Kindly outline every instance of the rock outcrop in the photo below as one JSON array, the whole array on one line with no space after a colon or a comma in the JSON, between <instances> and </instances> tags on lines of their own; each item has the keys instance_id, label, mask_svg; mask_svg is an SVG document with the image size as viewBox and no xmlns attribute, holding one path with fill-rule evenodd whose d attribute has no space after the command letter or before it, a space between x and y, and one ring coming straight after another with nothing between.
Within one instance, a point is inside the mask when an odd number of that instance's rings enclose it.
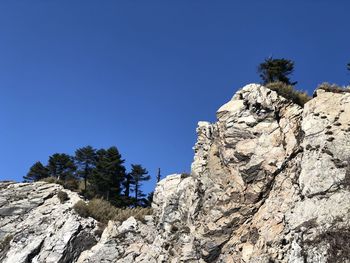
<instances>
[{"instance_id":1,"label":"rock outcrop","mask_svg":"<svg viewBox=\"0 0 350 263\"><path fill-rule=\"evenodd\" d=\"M77 194L68 190L64 190L68 195L69 199L62 204L56 194L60 191L63 190L61 186L56 184L49 184L41 182L33 183L20 183L18 184L9 182L7 183L0 183L0 241L1 245L0 258L0 262L7 263L25 263L29 262L52 263L75 262L80 255L81 252L90 248L97 242L97 237L94 233L97 228L96 221L90 218L84 219L78 216L71 208L80 198Z\"/></svg>"},{"instance_id":2,"label":"rock outcrop","mask_svg":"<svg viewBox=\"0 0 350 263\"><path fill-rule=\"evenodd\" d=\"M77 262L82 263L105 262L173 262L232 262L269 263L276 262L303 263L350 262L350 147L350 93L334 93L318 90L315 97L302 108L261 85L251 84L238 91L231 100L217 110L217 123L199 122L197 130L198 140L194 148L195 154L190 175L180 174L171 175L158 183L154 196L153 207L153 216L147 216L144 222L137 221L132 217L121 223L111 221L95 245L93 233L95 224L93 220L81 219L70 210L74 197L69 203L59 206L52 190L35 190L41 193L38 202L33 205L24 205L16 201L3 201L4 196L11 196L10 189L31 188L30 195L34 189L55 187L50 185L31 186L27 184L1 186L0 203L0 234L3 238L7 233L15 234L6 251L1 252L4 259L17 258L13 262L46 262L50 255L56 255L57 262ZM89 242L78 248L74 255L70 254L79 235L86 236ZM62 238L59 225L63 218L69 230L69 238ZM51 219L45 227L35 227L40 217ZM30 246L33 252L23 261L19 254ZM23 222L37 222L29 226L31 235ZM50 202L56 202L56 206L50 206ZM61 215L53 219L55 213ZM14 205L2 205L6 202ZM76 228L73 222L81 226ZM18 196L23 194L18 189ZM51 212L55 208L59 211Z\"/></svg>"}]
</instances>

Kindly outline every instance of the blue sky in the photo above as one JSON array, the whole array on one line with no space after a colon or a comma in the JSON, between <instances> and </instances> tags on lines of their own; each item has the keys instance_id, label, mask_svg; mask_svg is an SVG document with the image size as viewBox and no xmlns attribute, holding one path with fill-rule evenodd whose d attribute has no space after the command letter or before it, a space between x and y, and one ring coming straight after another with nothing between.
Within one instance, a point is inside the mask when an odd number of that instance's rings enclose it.
<instances>
[{"instance_id":1,"label":"blue sky","mask_svg":"<svg viewBox=\"0 0 350 263\"><path fill-rule=\"evenodd\" d=\"M0 2L0 180L21 180L33 163L39 160L45 163L50 155L56 152L73 153L75 149L87 145L98 148L116 145L127 162L127 169L131 163L141 163L155 176L157 168L161 167L163 175L179 172L189 171L193 156L192 148L196 139L195 128L199 120L215 121L215 112L219 106L229 100L237 89L248 83L260 81L256 72L257 65L268 56L289 58L295 61L295 72L292 79L298 81L298 87L311 93L317 85L325 81L346 84L350 82L350 74L346 72L345 66L350 60L350 48L349 19L350 2L345 0L256 1L191 1L187 0L169 1L88 1L16 1L10 0ZM145 186L147 191L153 188L154 180Z\"/></svg>"}]
</instances>

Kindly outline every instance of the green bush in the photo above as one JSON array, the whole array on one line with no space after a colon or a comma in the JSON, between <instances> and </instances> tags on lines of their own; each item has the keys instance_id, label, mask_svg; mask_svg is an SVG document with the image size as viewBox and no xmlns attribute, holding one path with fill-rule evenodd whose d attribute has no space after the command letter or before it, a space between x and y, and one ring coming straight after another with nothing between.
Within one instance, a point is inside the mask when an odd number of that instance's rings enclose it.
<instances>
[{"instance_id":1,"label":"green bush","mask_svg":"<svg viewBox=\"0 0 350 263\"><path fill-rule=\"evenodd\" d=\"M68 200L69 200L69 197L67 193L63 191L59 191L57 194L57 196L61 203L63 203Z\"/></svg>"},{"instance_id":2,"label":"green bush","mask_svg":"<svg viewBox=\"0 0 350 263\"><path fill-rule=\"evenodd\" d=\"M339 93L350 93L350 89L348 88L343 88L335 84L332 84L325 82L321 84L316 88L318 89L322 89L328 92Z\"/></svg>"},{"instance_id":3,"label":"green bush","mask_svg":"<svg viewBox=\"0 0 350 263\"><path fill-rule=\"evenodd\" d=\"M266 87L277 92L279 95L285 98L290 100L299 105L302 106L312 98L305 92L302 92L294 89L294 87L290 85L288 85L282 82L272 82L267 84L266 83Z\"/></svg>"},{"instance_id":4,"label":"green bush","mask_svg":"<svg viewBox=\"0 0 350 263\"><path fill-rule=\"evenodd\" d=\"M91 217L104 224L108 223L109 220L119 221L123 221L132 216L141 221L144 221L144 216L152 213L152 208L135 207L137 208L117 208L112 205L107 201L97 198L95 198L86 204L86 203L82 201L78 201L74 206L74 210L82 217Z\"/></svg>"}]
</instances>

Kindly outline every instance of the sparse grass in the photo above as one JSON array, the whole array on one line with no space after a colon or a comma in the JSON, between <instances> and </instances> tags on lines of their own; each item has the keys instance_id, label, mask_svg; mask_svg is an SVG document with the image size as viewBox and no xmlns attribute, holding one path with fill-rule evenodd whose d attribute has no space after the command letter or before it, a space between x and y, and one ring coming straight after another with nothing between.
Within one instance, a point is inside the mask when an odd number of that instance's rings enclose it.
<instances>
[{"instance_id":1,"label":"sparse grass","mask_svg":"<svg viewBox=\"0 0 350 263\"><path fill-rule=\"evenodd\" d=\"M295 87L286 84L282 82L273 82L271 83L266 84L266 87L270 89L275 91L281 96L292 101L297 104L303 107L305 103L309 101L312 98L305 92L299 91L293 88Z\"/></svg>"},{"instance_id":2,"label":"sparse grass","mask_svg":"<svg viewBox=\"0 0 350 263\"><path fill-rule=\"evenodd\" d=\"M148 207L147 208L141 207L137 207L135 208L131 208L117 209L119 210L114 220L118 221L122 221L121 222L127 219L132 216L141 221L144 222L144 218L147 214L148 215L152 214L152 209Z\"/></svg>"},{"instance_id":3,"label":"sparse grass","mask_svg":"<svg viewBox=\"0 0 350 263\"><path fill-rule=\"evenodd\" d=\"M67 179L63 181L64 180L58 180L57 178L53 177L48 177L40 180L41 181L49 183L54 183L62 185L64 188L69 190L76 191L76 193L79 189L79 182L77 179L71 178Z\"/></svg>"},{"instance_id":4,"label":"sparse grass","mask_svg":"<svg viewBox=\"0 0 350 263\"><path fill-rule=\"evenodd\" d=\"M140 207L132 208L117 208L111 205L109 202L102 199L94 198L90 202L86 203L82 201L78 201L74 206L75 211L82 217L91 217L102 223L107 224L109 220L119 221L123 221L132 216L141 221L144 221L144 216L152 213L152 208L144 208Z\"/></svg>"},{"instance_id":5,"label":"sparse grass","mask_svg":"<svg viewBox=\"0 0 350 263\"><path fill-rule=\"evenodd\" d=\"M321 84L316 88L318 89L322 89L328 92L339 93L350 93L350 89L349 88L341 87L335 84L332 84L325 82Z\"/></svg>"},{"instance_id":6,"label":"sparse grass","mask_svg":"<svg viewBox=\"0 0 350 263\"><path fill-rule=\"evenodd\" d=\"M53 177L47 177L40 180L41 181L48 183L57 183L58 179L57 181L57 178Z\"/></svg>"},{"instance_id":7,"label":"sparse grass","mask_svg":"<svg viewBox=\"0 0 350 263\"><path fill-rule=\"evenodd\" d=\"M86 218L90 216L91 216L89 212L89 210L87 204L83 201L81 200L77 202L73 207L76 212L82 217Z\"/></svg>"},{"instance_id":8,"label":"sparse grass","mask_svg":"<svg viewBox=\"0 0 350 263\"><path fill-rule=\"evenodd\" d=\"M71 178L72 179L68 179L64 181L58 181L58 183L62 185L64 188L74 191L78 191L79 185L79 181L77 179Z\"/></svg>"},{"instance_id":9,"label":"sparse grass","mask_svg":"<svg viewBox=\"0 0 350 263\"><path fill-rule=\"evenodd\" d=\"M63 203L68 200L69 200L69 197L67 193L63 191L58 191L57 196L61 203Z\"/></svg>"},{"instance_id":10,"label":"sparse grass","mask_svg":"<svg viewBox=\"0 0 350 263\"><path fill-rule=\"evenodd\" d=\"M0 241L0 251L3 251L7 249L10 243L13 238L13 236L11 235L6 235L4 239Z\"/></svg>"}]
</instances>

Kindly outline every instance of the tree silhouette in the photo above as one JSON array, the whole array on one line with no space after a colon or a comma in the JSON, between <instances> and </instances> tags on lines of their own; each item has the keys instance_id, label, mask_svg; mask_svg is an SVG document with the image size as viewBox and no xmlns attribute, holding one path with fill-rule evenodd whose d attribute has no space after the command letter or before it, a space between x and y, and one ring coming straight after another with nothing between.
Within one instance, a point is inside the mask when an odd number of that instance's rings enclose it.
<instances>
[{"instance_id":1,"label":"tree silhouette","mask_svg":"<svg viewBox=\"0 0 350 263\"><path fill-rule=\"evenodd\" d=\"M125 176L124 183L123 181L124 190L124 194L126 198L130 198L130 193L132 190L131 186L135 184L135 183L134 179L131 174L132 173L127 173Z\"/></svg>"},{"instance_id":2,"label":"tree silhouette","mask_svg":"<svg viewBox=\"0 0 350 263\"><path fill-rule=\"evenodd\" d=\"M96 168L93 170L90 182L91 182L91 186L95 195L102 197L116 205L120 202L121 184L125 177L125 168L123 164L124 160L122 159L121 155L116 147L110 147L108 150L101 149L96 152L97 156Z\"/></svg>"},{"instance_id":3,"label":"tree silhouette","mask_svg":"<svg viewBox=\"0 0 350 263\"><path fill-rule=\"evenodd\" d=\"M97 156L96 151L93 147L89 146L88 146L77 149L75 152L75 156L74 159L75 159L78 170L77 169L77 174L78 176L83 178L84 180L84 189L85 189L84 193L86 196L87 185L87 181L90 176L91 176L92 172L96 165L97 160Z\"/></svg>"},{"instance_id":4,"label":"tree silhouette","mask_svg":"<svg viewBox=\"0 0 350 263\"><path fill-rule=\"evenodd\" d=\"M49 171L49 175L55 177L59 180L63 180L63 181L69 178L74 178L74 173L76 169L74 162L72 157L66 154L62 153L63 154L56 153L49 157L48 167L47 165Z\"/></svg>"},{"instance_id":5,"label":"tree silhouette","mask_svg":"<svg viewBox=\"0 0 350 263\"><path fill-rule=\"evenodd\" d=\"M40 180L49 176L49 172L47 168L40 162L39 161L32 165L29 171L26 176L23 177L25 182L31 182Z\"/></svg>"},{"instance_id":6,"label":"tree silhouette","mask_svg":"<svg viewBox=\"0 0 350 263\"><path fill-rule=\"evenodd\" d=\"M157 183L160 181L161 177L161 172L160 168L158 168L157 179Z\"/></svg>"},{"instance_id":7,"label":"tree silhouette","mask_svg":"<svg viewBox=\"0 0 350 263\"><path fill-rule=\"evenodd\" d=\"M135 205L138 205L140 200L140 198L145 197L145 196L141 190L141 182L150 180L150 176L148 173L148 171L139 164L132 164L131 166L132 168L130 174L133 179L135 195Z\"/></svg>"},{"instance_id":8,"label":"tree silhouette","mask_svg":"<svg viewBox=\"0 0 350 263\"><path fill-rule=\"evenodd\" d=\"M265 59L265 61L258 66L258 72L261 78L262 78L263 84L267 84L273 82L282 82L289 85L294 85L298 82L291 82L288 76L289 75L293 73L294 69L294 62L290 60L282 58L280 59L274 59L272 57Z\"/></svg>"}]
</instances>

